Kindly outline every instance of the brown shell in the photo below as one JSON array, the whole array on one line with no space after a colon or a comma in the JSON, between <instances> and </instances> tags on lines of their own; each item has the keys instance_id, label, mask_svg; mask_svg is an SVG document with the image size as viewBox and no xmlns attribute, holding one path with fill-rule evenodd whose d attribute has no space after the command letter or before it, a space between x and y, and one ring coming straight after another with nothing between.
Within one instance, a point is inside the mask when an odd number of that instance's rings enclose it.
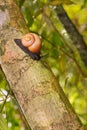
<instances>
[{"instance_id":1,"label":"brown shell","mask_svg":"<svg viewBox=\"0 0 87 130\"><path fill-rule=\"evenodd\" d=\"M41 48L41 42L40 38L37 34L33 33L29 33L25 35L24 35L21 40L22 40L22 44L29 49L29 51L33 52L34 53L39 53Z\"/></svg>"}]
</instances>

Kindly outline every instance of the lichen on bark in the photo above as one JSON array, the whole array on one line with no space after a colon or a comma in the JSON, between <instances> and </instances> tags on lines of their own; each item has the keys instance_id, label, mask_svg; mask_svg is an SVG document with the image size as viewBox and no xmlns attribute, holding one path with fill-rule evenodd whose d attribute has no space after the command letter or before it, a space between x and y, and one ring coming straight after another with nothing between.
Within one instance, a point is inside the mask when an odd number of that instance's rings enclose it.
<instances>
[{"instance_id":1,"label":"lichen on bark","mask_svg":"<svg viewBox=\"0 0 87 130\"><path fill-rule=\"evenodd\" d=\"M1 6L0 8L1 14L5 13L7 14L4 14L4 19L0 25L0 45L2 46L0 49L3 53L1 53L0 58L0 62L1 66L10 85L10 87L14 94L18 102L23 114L25 117L32 130L61 130L59 129L66 130L84 130L84 129L79 120L77 116L73 110L64 93L58 84L56 79L55 78L55 77L49 68L50 67L46 67L46 64L45 64L40 61L35 61L33 60L27 55L14 43L14 39L17 38L21 38L24 32L28 32L28 30L23 19L22 18L21 13L19 13L19 9L13 0L2 0L0 3L2 7L6 5L6 9L3 12ZM16 18L19 19L17 23ZM8 16L8 22L6 19ZM23 25L25 26L20 26Z\"/></svg>"}]
</instances>

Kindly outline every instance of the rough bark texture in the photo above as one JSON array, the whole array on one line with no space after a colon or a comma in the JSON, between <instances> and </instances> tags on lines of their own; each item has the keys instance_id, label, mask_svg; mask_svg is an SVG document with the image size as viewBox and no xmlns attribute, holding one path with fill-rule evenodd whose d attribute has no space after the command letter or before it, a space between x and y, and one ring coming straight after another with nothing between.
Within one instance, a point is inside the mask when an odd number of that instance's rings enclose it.
<instances>
[{"instance_id":1,"label":"rough bark texture","mask_svg":"<svg viewBox=\"0 0 87 130\"><path fill-rule=\"evenodd\" d=\"M3 70L10 85L10 87L14 94L21 108L24 115L32 130L84 130L78 118L72 109L72 108L62 90L58 84L54 76L50 70L48 68L46 64L42 63L40 62L42 61L34 61L28 56L14 43L14 39L16 38L20 38L21 37L23 32L28 32L28 30L22 17L20 13L18 8L14 2L14 0L0 0L0 52L1 54L0 59L0 63Z\"/></svg>"}]
</instances>

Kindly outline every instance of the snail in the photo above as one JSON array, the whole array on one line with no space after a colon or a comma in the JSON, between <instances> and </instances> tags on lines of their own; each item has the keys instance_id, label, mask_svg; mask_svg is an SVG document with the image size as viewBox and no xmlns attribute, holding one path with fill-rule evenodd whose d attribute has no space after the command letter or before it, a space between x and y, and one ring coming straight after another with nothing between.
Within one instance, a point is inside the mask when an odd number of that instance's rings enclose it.
<instances>
[{"instance_id":1,"label":"snail","mask_svg":"<svg viewBox=\"0 0 87 130\"><path fill-rule=\"evenodd\" d=\"M30 57L35 60L39 60L41 58L40 55L41 45L42 47L40 38L37 34L33 33L27 33L29 34L25 34L21 39L14 39L15 43L26 53L29 54Z\"/></svg>"}]
</instances>

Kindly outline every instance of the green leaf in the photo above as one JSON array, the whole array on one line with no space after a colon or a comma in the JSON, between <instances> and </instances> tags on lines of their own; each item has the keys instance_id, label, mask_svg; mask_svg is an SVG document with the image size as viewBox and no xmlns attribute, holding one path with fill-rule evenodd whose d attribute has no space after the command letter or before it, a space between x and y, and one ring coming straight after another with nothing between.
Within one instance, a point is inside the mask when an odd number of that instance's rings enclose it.
<instances>
[{"instance_id":1,"label":"green leaf","mask_svg":"<svg viewBox=\"0 0 87 130\"><path fill-rule=\"evenodd\" d=\"M3 117L1 113L0 114L0 130L9 130L7 124L6 119Z\"/></svg>"},{"instance_id":2,"label":"green leaf","mask_svg":"<svg viewBox=\"0 0 87 130\"><path fill-rule=\"evenodd\" d=\"M63 46L63 42L61 40L59 36L56 32L53 32L52 41L56 44L60 46Z\"/></svg>"}]
</instances>

